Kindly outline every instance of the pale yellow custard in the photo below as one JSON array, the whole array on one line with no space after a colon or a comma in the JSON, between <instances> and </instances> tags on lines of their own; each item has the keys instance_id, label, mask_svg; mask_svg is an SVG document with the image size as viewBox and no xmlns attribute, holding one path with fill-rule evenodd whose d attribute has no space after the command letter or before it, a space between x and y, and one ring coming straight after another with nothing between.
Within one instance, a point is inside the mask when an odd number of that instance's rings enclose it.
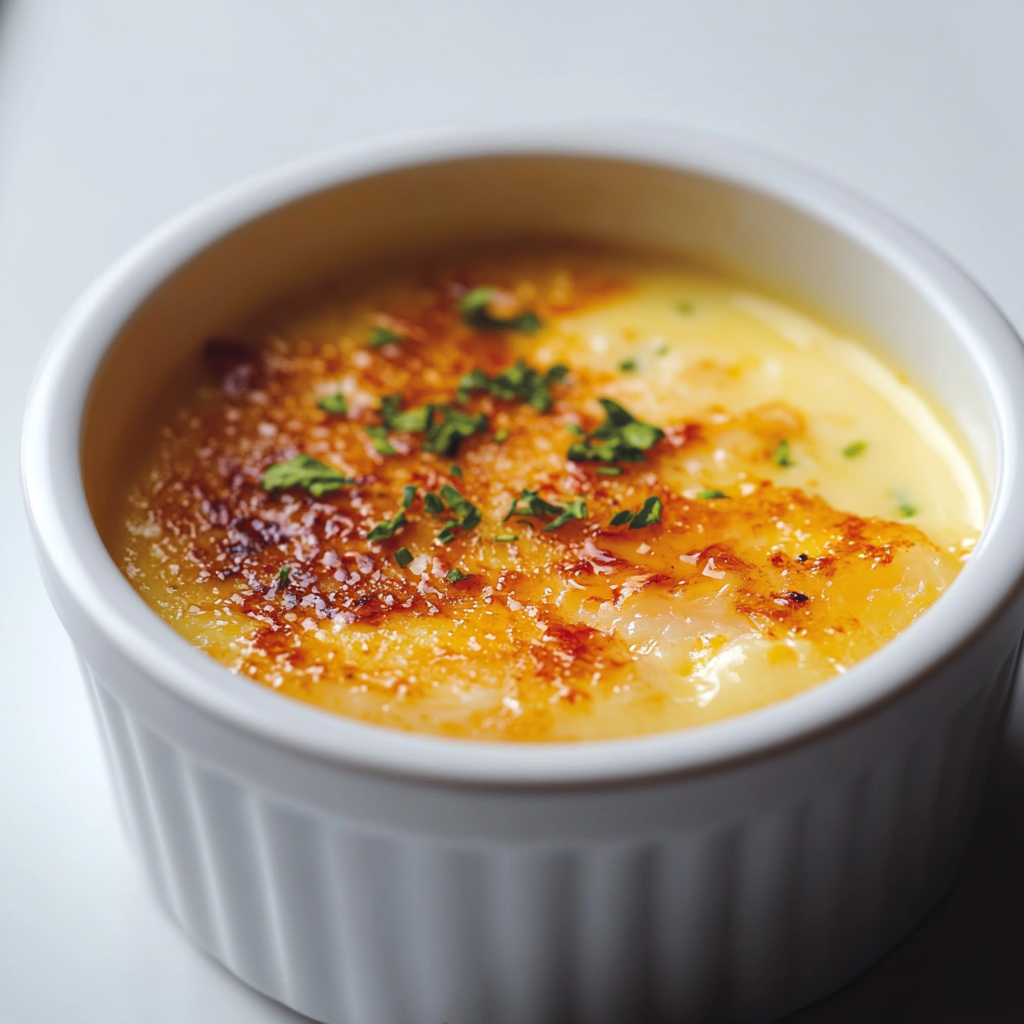
<instances>
[{"instance_id":1,"label":"pale yellow custard","mask_svg":"<svg viewBox=\"0 0 1024 1024\"><path fill-rule=\"evenodd\" d=\"M973 471L953 435L922 397L864 346L736 283L660 260L539 246L535 251L465 254L313 301L236 339L210 341L196 385L159 433L127 496L115 557L140 594L173 628L236 673L332 712L398 728L468 738L551 741L626 736L702 724L783 699L847 670L907 627L943 593L970 554L987 510Z\"/></svg>"}]
</instances>

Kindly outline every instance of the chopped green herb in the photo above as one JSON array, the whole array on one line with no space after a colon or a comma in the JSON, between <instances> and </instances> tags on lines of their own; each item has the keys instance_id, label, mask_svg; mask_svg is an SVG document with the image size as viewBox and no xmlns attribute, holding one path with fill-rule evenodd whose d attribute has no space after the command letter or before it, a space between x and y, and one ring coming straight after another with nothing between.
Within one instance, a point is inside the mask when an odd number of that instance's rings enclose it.
<instances>
[{"instance_id":1,"label":"chopped green herb","mask_svg":"<svg viewBox=\"0 0 1024 1024\"><path fill-rule=\"evenodd\" d=\"M618 362L618 369L623 372L632 372L637 370L637 361L634 359L628 359Z\"/></svg>"},{"instance_id":2,"label":"chopped green herb","mask_svg":"<svg viewBox=\"0 0 1024 1024\"><path fill-rule=\"evenodd\" d=\"M792 459L790 443L787 439L782 439L778 444L773 455L773 461L780 467L791 467L795 464Z\"/></svg>"},{"instance_id":3,"label":"chopped green herb","mask_svg":"<svg viewBox=\"0 0 1024 1024\"><path fill-rule=\"evenodd\" d=\"M563 505L552 503L542 499L536 491L523 490L520 496L514 500L510 509L503 521L507 521L514 516L529 516L553 519L544 528L545 532L553 531L573 519L580 520L587 518L587 507L584 499L575 499Z\"/></svg>"},{"instance_id":4,"label":"chopped green herb","mask_svg":"<svg viewBox=\"0 0 1024 1024\"><path fill-rule=\"evenodd\" d=\"M281 567L276 578L277 592L279 593L288 587L290 581L291 567L286 565Z\"/></svg>"},{"instance_id":5,"label":"chopped green herb","mask_svg":"<svg viewBox=\"0 0 1024 1024\"><path fill-rule=\"evenodd\" d=\"M389 520L385 520L373 527L367 536L367 540L371 541L376 541L390 539L398 529L406 523L405 513L404 509L399 511L396 515Z\"/></svg>"},{"instance_id":6,"label":"chopped green herb","mask_svg":"<svg viewBox=\"0 0 1024 1024\"><path fill-rule=\"evenodd\" d=\"M394 552L394 559L399 566L404 568L413 561L413 556L407 547L403 547Z\"/></svg>"},{"instance_id":7,"label":"chopped green herb","mask_svg":"<svg viewBox=\"0 0 1024 1024\"><path fill-rule=\"evenodd\" d=\"M688 316L694 312L694 306L692 302L687 300L681 300L676 305L677 312Z\"/></svg>"},{"instance_id":8,"label":"chopped green herb","mask_svg":"<svg viewBox=\"0 0 1024 1024\"><path fill-rule=\"evenodd\" d=\"M659 356L663 356L667 355L670 351L670 347L667 343L661 342L655 349L655 354Z\"/></svg>"},{"instance_id":9,"label":"chopped green herb","mask_svg":"<svg viewBox=\"0 0 1024 1024\"><path fill-rule=\"evenodd\" d=\"M450 406L440 406L437 410L443 418L440 422L435 420L427 431L427 436L422 450L445 456L455 456L462 442L478 432L487 432L487 417L482 414L472 416Z\"/></svg>"},{"instance_id":10,"label":"chopped green herb","mask_svg":"<svg viewBox=\"0 0 1024 1024\"><path fill-rule=\"evenodd\" d=\"M457 465L452 464L449 471L452 476L459 478L463 478L463 474L461 468Z\"/></svg>"},{"instance_id":11,"label":"chopped green herb","mask_svg":"<svg viewBox=\"0 0 1024 1024\"><path fill-rule=\"evenodd\" d=\"M492 286L483 286L471 290L463 296L459 303L459 307L464 323L477 330L493 330L510 329L529 334L536 333L542 326L542 322L535 312L527 310L508 316L495 315L491 310L492 300L499 294L499 289Z\"/></svg>"},{"instance_id":12,"label":"chopped green herb","mask_svg":"<svg viewBox=\"0 0 1024 1024\"><path fill-rule=\"evenodd\" d=\"M506 534L498 534L500 535L495 535L493 539L495 542L510 543L514 542L518 540L518 535Z\"/></svg>"},{"instance_id":13,"label":"chopped green herb","mask_svg":"<svg viewBox=\"0 0 1024 1024\"><path fill-rule=\"evenodd\" d=\"M867 443L862 441L857 441L849 445L842 449L842 453L844 457L851 459L863 454L867 447Z\"/></svg>"},{"instance_id":14,"label":"chopped green herb","mask_svg":"<svg viewBox=\"0 0 1024 1024\"><path fill-rule=\"evenodd\" d=\"M457 568L453 568L446 574L446 578L451 584L456 584L465 579L470 578L473 574L466 573Z\"/></svg>"},{"instance_id":15,"label":"chopped green herb","mask_svg":"<svg viewBox=\"0 0 1024 1024\"><path fill-rule=\"evenodd\" d=\"M605 421L585 437L585 441L571 444L567 456L571 461L627 462L645 461L645 452L664 436L664 432L659 428L638 420L622 406L606 397L599 400L605 412Z\"/></svg>"},{"instance_id":16,"label":"chopped green herb","mask_svg":"<svg viewBox=\"0 0 1024 1024\"><path fill-rule=\"evenodd\" d=\"M327 397L318 402L318 408L327 413L333 415L346 415L348 411L347 400L343 394L338 393Z\"/></svg>"},{"instance_id":17,"label":"chopped green herb","mask_svg":"<svg viewBox=\"0 0 1024 1024\"><path fill-rule=\"evenodd\" d=\"M428 431L433 421L434 407L431 403L418 408L402 411L403 395L397 394L382 397L380 409L384 424L390 430L399 432L416 433L424 433Z\"/></svg>"},{"instance_id":18,"label":"chopped green herb","mask_svg":"<svg viewBox=\"0 0 1024 1024\"><path fill-rule=\"evenodd\" d=\"M622 510L615 514L610 522L611 527L629 524L631 530L638 529L660 523L663 506L661 499L655 496L650 496L644 502L640 509L635 513L628 510Z\"/></svg>"},{"instance_id":19,"label":"chopped green herb","mask_svg":"<svg viewBox=\"0 0 1024 1024\"><path fill-rule=\"evenodd\" d=\"M696 496L698 499L705 500L711 500L728 498L728 494L716 489L708 489L699 492Z\"/></svg>"},{"instance_id":20,"label":"chopped green herb","mask_svg":"<svg viewBox=\"0 0 1024 1024\"><path fill-rule=\"evenodd\" d=\"M371 330L368 339L368 346L375 349L389 345L401 343L404 339L401 335L389 329L381 327L376 327Z\"/></svg>"},{"instance_id":21,"label":"chopped green herb","mask_svg":"<svg viewBox=\"0 0 1024 1024\"><path fill-rule=\"evenodd\" d=\"M502 428L493 433L493 441L498 444L503 444L508 439L509 433L507 429Z\"/></svg>"},{"instance_id":22,"label":"chopped green herb","mask_svg":"<svg viewBox=\"0 0 1024 1024\"><path fill-rule=\"evenodd\" d=\"M402 507L403 510L408 510L415 498L417 493L417 488L412 485L407 485L403 488Z\"/></svg>"},{"instance_id":23,"label":"chopped green herb","mask_svg":"<svg viewBox=\"0 0 1024 1024\"><path fill-rule=\"evenodd\" d=\"M581 426L577 423L568 423L565 428L568 433L574 436L583 436L584 432Z\"/></svg>"},{"instance_id":24,"label":"chopped green herb","mask_svg":"<svg viewBox=\"0 0 1024 1024\"><path fill-rule=\"evenodd\" d=\"M352 484L354 480L345 476L335 469L305 454L301 454L285 462L274 464L267 468L261 480L261 485L264 490L271 491L297 486L304 488L315 498L332 492L347 484Z\"/></svg>"},{"instance_id":25,"label":"chopped green herb","mask_svg":"<svg viewBox=\"0 0 1024 1024\"><path fill-rule=\"evenodd\" d=\"M446 544L455 538L456 527L468 531L479 525L482 517L480 510L465 498L452 486L446 485L441 488L440 497L429 491L424 500L425 507L434 514L439 514L444 511L443 503L447 505L449 512L456 517L447 521L437 538L441 543Z\"/></svg>"},{"instance_id":26,"label":"chopped green herb","mask_svg":"<svg viewBox=\"0 0 1024 1024\"><path fill-rule=\"evenodd\" d=\"M906 518L915 517L919 512L919 508L908 502L904 502L899 505L899 511L901 515Z\"/></svg>"},{"instance_id":27,"label":"chopped green herb","mask_svg":"<svg viewBox=\"0 0 1024 1024\"><path fill-rule=\"evenodd\" d=\"M474 392L483 392L502 400L517 400L530 405L542 413L549 412L553 402L550 388L562 381L568 375L568 368L560 364L552 367L543 375L520 359L511 367L492 378L483 369L477 368L463 376L460 382L457 397L460 402L466 402Z\"/></svg>"},{"instance_id":28,"label":"chopped green herb","mask_svg":"<svg viewBox=\"0 0 1024 1024\"><path fill-rule=\"evenodd\" d=\"M623 469L618 466L599 466L596 471L599 475L610 476L622 475Z\"/></svg>"},{"instance_id":29,"label":"chopped green herb","mask_svg":"<svg viewBox=\"0 0 1024 1024\"><path fill-rule=\"evenodd\" d=\"M633 530L660 523L663 506L661 499L655 496L649 496L644 502L640 509L633 517L629 529Z\"/></svg>"},{"instance_id":30,"label":"chopped green herb","mask_svg":"<svg viewBox=\"0 0 1024 1024\"><path fill-rule=\"evenodd\" d=\"M385 426L375 425L364 427L366 433L369 437L375 450L380 454L386 456L393 456L399 454L391 443L388 437L388 431Z\"/></svg>"}]
</instances>

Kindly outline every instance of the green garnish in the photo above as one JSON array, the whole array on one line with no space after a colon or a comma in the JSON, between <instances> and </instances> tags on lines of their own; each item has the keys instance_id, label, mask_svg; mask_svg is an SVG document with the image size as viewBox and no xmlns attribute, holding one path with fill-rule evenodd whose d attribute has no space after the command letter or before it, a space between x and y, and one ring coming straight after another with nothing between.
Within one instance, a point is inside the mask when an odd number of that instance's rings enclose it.
<instances>
[{"instance_id":1,"label":"green garnish","mask_svg":"<svg viewBox=\"0 0 1024 1024\"><path fill-rule=\"evenodd\" d=\"M518 540L518 535L505 534L494 535L493 539L495 542L510 543Z\"/></svg>"},{"instance_id":2,"label":"green garnish","mask_svg":"<svg viewBox=\"0 0 1024 1024\"><path fill-rule=\"evenodd\" d=\"M899 511L901 515L906 518L910 518L918 515L920 509L908 502L904 502L899 505Z\"/></svg>"},{"instance_id":3,"label":"green garnish","mask_svg":"<svg viewBox=\"0 0 1024 1024\"><path fill-rule=\"evenodd\" d=\"M703 500L712 500L729 498L726 493L716 489L707 489L697 493L696 498Z\"/></svg>"},{"instance_id":4,"label":"green garnish","mask_svg":"<svg viewBox=\"0 0 1024 1024\"><path fill-rule=\"evenodd\" d=\"M465 579L469 578L474 574L465 573L457 568L453 568L446 574L446 578L451 584L456 584Z\"/></svg>"},{"instance_id":5,"label":"green garnish","mask_svg":"<svg viewBox=\"0 0 1024 1024\"><path fill-rule=\"evenodd\" d=\"M637 361L634 359L627 359L619 362L618 367L619 370L625 372L632 372L637 370Z\"/></svg>"},{"instance_id":6,"label":"green garnish","mask_svg":"<svg viewBox=\"0 0 1024 1024\"><path fill-rule=\"evenodd\" d=\"M681 300L676 305L676 311L685 315L691 315L694 311L694 307L693 303L687 300Z\"/></svg>"},{"instance_id":7,"label":"green garnish","mask_svg":"<svg viewBox=\"0 0 1024 1024\"><path fill-rule=\"evenodd\" d=\"M415 433L424 433L428 431L433 421L434 407L431 403L418 408L402 411L403 395L397 394L382 397L380 408L382 418L385 425L389 430L400 432Z\"/></svg>"},{"instance_id":8,"label":"green garnish","mask_svg":"<svg viewBox=\"0 0 1024 1024\"><path fill-rule=\"evenodd\" d=\"M458 465L453 464L450 468L449 472L453 476L459 478L463 478L463 473L461 469Z\"/></svg>"},{"instance_id":9,"label":"green garnish","mask_svg":"<svg viewBox=\"0 0 1024 1024\"><path fill-rule=\"evenodd\" d=\"M281 567L276 578L277 592L279 593L288 587L290 581L291 567L286 565Z\"/></svg>"},{"instance_id":10,"label":"green garnish","mask_svg":"<svg viewBox=\"0 0 1024 1024\"><path fill-rule=\"evenodd\" d=\"M511 329L530 334L539 330L542 326L542 322L535 312L527 310L509 317L496 316L490 312L491 301L499 292L498 288L491 286L482 286L471 290L463 296L459 303L459 309L465 324L479 330L492 330Z\"/></svg>"},{"instance_id":11,"label":"green garnish","mask_svg":"<svg viewBox=\"0 0 1024 1024\"><path fill-rule=\"evenodd\" d=\"M396 562L400 567L404 567L411 563L413 556L407 547L403 547L394 552L394 558Z\"/></svg>"},{"instance_id":12,"label":"green garnish","mask_svg":"<svg viewBox=\"0 0 1024 1024\"><path fill-rule=\"evenodd\" d=\"M443 418L440 422L435 420L427 431L427 436L422 450L445 456L454 456L463 441L479 432L487 432L487 417L482 414L472 416L450 406L440 406L437 410Z\"/></svg>"},{"instance_id":13,"label":"green garnish","mask_svg":"<svg viewBox=\"0 0 1024 1024\"><path fill-rule=\"evenodd\" d=\"M622 475L623 469L618 466L599 466L596 471L599 475L612 476Z\"/></svg>"},{"instance_id":14,"label":"green garnish","mask_svg":"<svg viewBox=\"0 0 1024 1024\"><path fill-rule=\"evenodd\" d=\"M445 507L443 502L437 493L429 491L424 494L424 507L429 514L436 515L440 514L444 511Z\"/></svg>"},{"instance_id":15,"label":"green garnish","mask_svg":"<svg viewBox=\"0 0 1024 1024\"><path fill-rule=\"evenodd\" d=\"M403 489L402 506L403 510L407 510L413 502L417 493L417 488L412 485L406 485Z\"/></svg>"},{"instance_id":16,"label":"green garnish","mask_svg":"<svg viewBox=\"0 0 1024 1024\"><path fill-rule=\"evenodd\" d=\"M332 415L345 415L348 411L347 400L343 394L337 392L337 394L325 397L318 404L318 408Z\"/></svg>"},{"instance_id":17,"label":"green garnish","mask_svg":"<svg viewBox=\"0 0 1024 1024\"><path fill-rule=\"evenodd\" d=\"M482 516L479 509L460 494L460 492L450 485L445 485L440 492L440 499L430 491L425 499L425 504L430 512L435 505L434 501L428 505L427 498L434 496L439 503L442 499L447 508L456 518L447 521L444 527L439 533L437 539L445 545L456 537L455 529L460 528L467 531L476 527L481 522ZM443 505L439 512L444 512Z\"/></svg>"},{"instance_id":18,"label":"green garnish","mask_svg":"<svg viewBox=\"0 0 1024 1024\"><path fill-rule=\"evenodd\" d=\"M519 497L514 500L510 509L503 521L507 521L514 516L528 516L553 519L544 528L545 532L553 531L573 519L578 520L585 519L588 515L585 499L575 499L562 505L549 502L539 496L538 492L524 489Z\"/></svg>"},{"instance_id":19,"label":"green garnish","mask_svg":"<svg viewBox=\"0 0 1024 1024\"><path fill-rule=\"evenodd\" d=\"M507 440L509 433L507 429L502 428L493 433L493 441L498 444L502 444Z\"/></svg>"},{"instance_id":20,"label":"green garnish","mask_svg":"<svg viewBox=\"0 0 1024 1024\"><path fill-rule=\"evenodd\" d=\"M457 395L458 401L466 402L474 392L484 392L496 398L507 400L518 400L530 405L542 413L549 412L553 402L550 388L563 380L568 375L568 367L560 364L552 367L543 375L520 359L514 365L492 378L484 370L477 368L463 376L460 382Z\"/></svg>"},{"instance_id":21,"label":"green garnish","mask_svg":"<svg viewBox=\"0 0 1024 1024\"><path fill-rule=\"evenodd\" d=\"M779 467L792 467L794 464L791 455L790 441L783 439L778 444L773 455L773 460Z\"/></svg>"},{"instance_id":22,"label":"green garnish","mask_svg":"<svg viewBox=\"0 0 1024 1024\"><path fill-rule=\"evenodd\" d=\"M668 344L662 341L654 350L656 355L661 356L667 355L670 351L670 348Z\"/></svg>"},{"instance_id":23,"label":"green garnish","mask_svg":"<svg viewBox=\"0 0 1024 1024\"><path fill-rule=\"evenodd\" d=\"M301 454L285 462L274 464L267 468L261 480L261 485L264 490L271 491L297 486L304 488L314 497L319 497L332 492L347 484L352 484L354 480L345 476L337 470L305 454Z\"/></svg>"},{"instance_id":24,"label":"green garnish","mask_svg":"<svg viewBox=\"0 0 1024 1024\"><path fill-rule=\"evenodd\" d=\"M571 461L627 462L638 462L646 460L644 453L665 435L660 428L638 420L622 406L610 399L598 399L605 412L605 421L585 437L585 441L571 444L567 456Z\"/></svg>"},{"instance_id":25,"label":"green garnish","mask_svg":"<svg viewBox=\"0 0 1024 1024\"><path fill-rule=\"evenodd\" d=\"M617 526L629 523L632 530L660 523L663 506L661 499L655 496L650 496L644 502L640 509L634 513L627 510L623 510L615 514L611 520L610 525Z\"/></svg>"},{"instance_id":26,"label":"green garnish","mask_svg":"<svg viewBox=\"0 0 1024 1024\"><path fill-rule=\"evenodd\" d=\"M375 450L380 454L386 456L393 456L399 454L391 443L388 437L388 431L387 427L378 425L372 425L364 428L366 433L369 437Z\"/></svg>"},{"instance_id":27,"label":"green garnish","mask_svg":"<svg viewBox=\"0 0 1024 1024\"><path fill-rule=\"evenodd\" d=\"M398 511L395 516L388 520L384 520L373 527L367 536L367 541L376 541L390 539L398 529L406 523L405 510Z\"/></svg>"},{"instance_id":28,"label":"green garnish","mask_svg":"<svg viewBox=\"0 0 1024 1024\"><path fill-rule=\"evenodd\" d=\"M389 345L401 343L404 339L401 335L389 329L381 327L377 327L371 330L368 339L368 346L375 349Z\"/></svg>"},{"instance_id":29,"label":"green garnish","mask_svg":"<svg viewBox=\"0 0 1024 1024\"><path fill-rule=\"evenodd\" d=\"M575 436L583 436L584 432L581 426L577 423L568 423L565 428L568 433Z\"/></svg>"},{"instance_id":30,"label":"green garnish","mask_svg":"<svg viewBox=\"0 0 1024 1024\"><path fill-rule=\"evenodd\" d=\"M855 458L863 453L867 447L867 443L863 441L857 441L849 445L842 449L843 456L849 459Z\"/></svg>"}]
</instances>

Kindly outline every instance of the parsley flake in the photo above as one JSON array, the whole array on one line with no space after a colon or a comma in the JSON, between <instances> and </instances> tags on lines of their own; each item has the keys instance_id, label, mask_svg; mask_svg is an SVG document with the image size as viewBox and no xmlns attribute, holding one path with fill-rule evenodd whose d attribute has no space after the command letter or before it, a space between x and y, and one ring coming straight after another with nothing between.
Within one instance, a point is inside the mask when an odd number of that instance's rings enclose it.
<instances>
[{"instance_id":1,"label":"parsley flake","mask_svg":"<svg viewBox=\"0 0 1024 1024\"><path fill-rule=\"evenodd\" d=\"M615 514L611 520L610 525L617 526L629 524L631 530L638 529L660 523L663 506L661 499L655 496L649 496L638 511L634 513L627 510L623 510Z\"/></svg>"},{"instance_id":2,"label":"parsley flake","mask_svg":"<svg viewBox=\"0 0 1024 1024\"><path fill-rule=\"evenodd\" d=\"M565 428L566 432L574 436L583 436L584 432L581 426L577 423L568 423Z\"/></svg>"},{"instance_id":3,"label":"parsley flake","mask_svg":"<svg viewBox=\"0 0 1024 1024\"><path fill-rule=\"evenodd\" d=\"M276 578L277 592L278 594L287 588L290 582L291 570L290 566L286 565L281 567Z\"/></svg>"},{"instance_id":4,"label":"parsley flake","mask_svg":"<svg viewBox=\"0 0 1024 1024\"><path fill-rule=\"evenodd\" d=\"M571 461L624 462L638 462L646 460L645 452L665 435L660 428L638 420L622 406L610 399L603 398L599 400L605 412L605 421L586 436L583 442L572 443L568 451L568 457Z\"/></svg>"},{"instance_id":5,"label":"parsley flake","mask_svg":"<svg viewBox=\"0 0 1024 1024\"><path fill-rule=\"evenodd\" d=\"M394 559L399 566L404 568L413 561L413 556L407 547L403 547L394 552Z\"/></svg>"},{"instance_id":6,"label":"parsley flake","mask_svg":"<svg viewBox=\"0 0 1024 1024\"><path fill-rule=\"evenodd\" d=\"M501 534L493 536L494 542L509 543L514 542L518 540L518 535L508 534Z\"/></svg>"},{"instance_id":7,"label":"parsley flake","mask_svg":"<svg viewBox=\"0 0 1024 1024\"><path fill-rule=\"evenodd\" d=\"M712 500L729 498L726 493L716 489L706 489L697 493L696 498L703 500Z\"/></svg>"},{"instance_id":8,"label":"parsley flake","mask_svg":"<svg viewBox=\"0 0 1024 1024\"><path fill-rule=\"evenodd\" d=\"M407 485L403 488L402 507L403 510L408 510L415 498L417 493L417 488L412 485Z\"/></svg>"},{"instance_id":9,"label":"parsley flake","mask_svg":"<svg viewBox=\"0 0 1024 1024\"><path fill-rule=\"evenodd\" d=\"M371 348L377 349L389 345L398 344L404 341L403 337L395 331L382 327L377 327L370 331L367 343Z\"/></svg>"},{"instance_id":10,"label":"parsley flake","mask_svg":"<svg viewBox=\"0 0 1024 1024\"><path fill-rule=\"evenodd\" d=\"M478 330L497 330L510 329L529 334L537 332L542 326L542 322L534 311L525 310L507 316L493 310L494 300L503 294L498 288L491 286L481 286L473 289L465 294L459 302L459 307L464 323L468 326Z\"/></svg>"},{"instance_id":11,"label":"parsley flake","mask_svg":"<svg viewBox=\"0 0 1024 1024\"><path fill-rule=\"evenodd\" d=\"M920 510L914 505L909 502L904 502L899 505L899 511L901 515L906 518L916 517Z\"/></svg>"},{"instance_id":12,"label":"parsley flake","mask_svg":"<svg viewBox=\"0 0 1024 1024\"><path fill-rule=\"evenodd\" d=\"M492 438L495 443L502 444L508 439L509 433L507 429L501 428L494 433Z\"/></svg>"},{"instance_id":13,"label":"parsley flake","mask_svg":"<svg viewBox=\"0 0 1024 1024\"><path fill-rule=\"evenodd\" d=\"M393 456L398 454L398 452L391 443L388 437L388 432L387 427L378 425L372 425L364 428L367 435L369 437L374 448L379 454L386 456Z\"/></svg>"},{"instance_id":14,"label":"parsley flake","mask_svg":"<svg viewBox=\"0 0 1024 1024\"><path fill-rule=\"evenodd\" d=\"M382 419L386 427L390 430L398 432L415 433L427 433L433 421L434 407L431 403L418 408L402 411L403 398L401 394L382 396L380 408Z\"/></svg>"},{"instance_id":15,"label":"parsley flake","mask_svg":"<svg viewBox=\"0 0 1024 1024\"><path fill-rule=\"evenodd\" d=\"M482 414L472 416L450 406L440 406L437 410L443 418L440 422L434 421L427 431L426 439L422 450L445 456L453 456L457 453L462 442L478 432L486 432L488 424L486 416Z\"/></svg>"},{"instance_id":16,"label":"parsley flake","mask_svg":"<svg viewBox=\"0 0 1024 1024\"><path fill-rule=\"evenodd\" d=\"M471 577L473 574L466 573L457 568L452 568L446 575L447 581L453 584L457 584L463 580Z\"/></svg>"},{"instance_id":17,"label":"parsley flake","mask_svg":"<svg viewBox=\"0 0 1024 1024\"><path fill-rule=\"evenodd\" d=\"M694 311L694 307L693 303L687 300L682 300L676 303L676 311L684 315L691 315Z\"/></svg>"},{"instance_id":18,"label":"parsley flake","mask_svg":"<svg viewBox=\"0 0 1024 1024\"><path fill-rule=\"evenodd\" d=\"M636 359L626 359L618 362L618 369L623 372L632 372L636 371L638 365Z\"/></svg>"},{"instance_id":19,"label":"parsley flake","mask_svg":"<svg viewBox=\"0 0 1024 1024\"><path fill-rule=\"evenodd\" d=\"M333 415L346 415L348 411L347 400L343 394L338 393L324 398L318 403L318 408L327 413Z\"/></svg>"},{"instance_id":20,"label":"parsley flake","mask_svg":"<svg viewBox=\"0 0 1024 1024\"><path fill-rule=\"evenodd\" d=\"M439 514L445 511L444 505L455 518L449 519L436 538L443 544L450 543L456 536L456 529L460 528L467 531L475 528L481 521L482 515L478 507L474 505L452 486L445 485L438 496L429 491L424 501L425 507L434 514Z\"/></svg>"},{"instance_id":21,"label":"parsley flake","mask_svg":"<svg viewBox=\"0 0 1024 1024\"><path fill-rule=\"evenodd\" d=\"M544 528L545 532L552 532L571 520L584 520L588 514L585 499L575 499L562 505L549 502L539 496L539 492L524 489L519 497L514 500L510 509L503 521L507 521L514 516L528 516L553 519Z\"/></svg>"},{"instance_id":22,"label":"parsley flake","mask_svg":"<svg viewBox=\"0 0 1024 1024\"><path fill-rule=\"evenodd\" d=\"M453 464L450 468L449 472L453 476L459 478L463 478L463 473L461 469L458 465Z\"/></svg>"},{"instance_id":23,"label":"parsley flake","mask_svg":"<svg viewBox=\"0 0 1024 1024\"><path fill-rule=\"evenodd\" d=\"M844 457L850 459L855 458L864 453L867 447L867 443L863 441L857 441L849 445L842 449L842 453Z\"/></svg>"},{"instance_id":24,"label":"parsley flake","mask_svg":"<svg viewBox=\"0 0 1024 1024\"><path fill-rule=\"evenodd\" d=\"M791 467L795 464L792 459L790 442L785 439L779 441L773 455L773 460L778 466L786 468Z\"/></svg>"},{"instance_id":25,"label":"parsley flake","mask_svg":"<svg viewBox=\"0 0 1024 1024\"><path fill-rule=\"evenodd\" d=\"M596 471L599 475L610 476L615 476L623 474L623 469L618 466L599 466Z\"/></svg>"},{"instance_id":26,"label":"parsley flake","mask_svg":"<svg viewBox=\"0 0 1024 1024\"><path fill-rule=\"evenodd\" d=\"M373 527L367 536L368 541L377 541L389 539L393 536L398 529L406 523L405 510L398 511L395 516L388 520L384 520Z\"/></svg>"},{"instance_id":27,"label":"parsley flake","mask_svg":"<svg viewBox=\"0 0 1024 1024\"><path fill-rule=\"evenodd\" d=\"M285 462L273 464L265 471L261 480L261 487L268 492L298 486L304 488L314 497L319 497L332 492L347 484L352 484L354 480L345 476L337 470L303 453Z\"/></svg>"},{"instance_id":28,"label":"parsley flake","mask_svg":"<svg viewBox=\"0 0 1024 1024\"><path fill-rule=\"evenodd\" d=\"M457 395L458 401L465 402L476 392L483 392L502 400L517 400L530 405L542 413L548 412L553 404L550 388L564 380L568 373L568 367L559 364L550 368L543 374L528 365L520 358L513 366L492 377L479 367L461 377Z\"/></svg>"}]
</instances>

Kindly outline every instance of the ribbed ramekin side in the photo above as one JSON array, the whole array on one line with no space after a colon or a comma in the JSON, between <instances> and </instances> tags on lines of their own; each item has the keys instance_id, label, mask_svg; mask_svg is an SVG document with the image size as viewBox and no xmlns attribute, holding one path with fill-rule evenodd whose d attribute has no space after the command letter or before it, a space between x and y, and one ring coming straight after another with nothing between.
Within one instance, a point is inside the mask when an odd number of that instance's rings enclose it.
<instances>
[{"instance_id":1,"label":"ribbed ramekin side","mask_svg":"<svg viewBox=\"0 0 1024 1024\"><path fill-rule=\"evenodd\" d=\"M382 1021L511 1024L622 1024L627 1021L767 1021L842 984L902 935L949 884L966 842L989 752L994 746L1011 673L1011 665L948 718L850 775L811 783L795 799L701 826L672 820L660 833L617 840L479 841L370 830L358 822L281 800L163 738L95 678L91 683L127 826L161 900L190 936L246 982L315 1019L338 1024L378 1024Z\"/></svg>"}]
</instances>

